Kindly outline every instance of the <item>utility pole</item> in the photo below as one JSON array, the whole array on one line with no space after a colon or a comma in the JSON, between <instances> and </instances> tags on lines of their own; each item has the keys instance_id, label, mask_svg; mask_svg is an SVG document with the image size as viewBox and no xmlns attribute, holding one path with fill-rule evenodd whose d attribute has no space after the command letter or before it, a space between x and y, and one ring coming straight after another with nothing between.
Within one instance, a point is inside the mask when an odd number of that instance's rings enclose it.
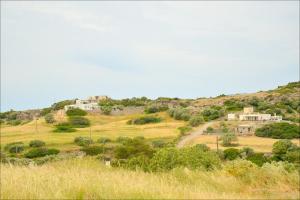
<instances>
[{"instance_id":1,"label":"utility pole","mask_svg":"<svg viewBox=\"0 0 300 200\"><path fill-rule=\"evenodd\" d=\"M35 121L35 132L38 133L37 120L38 118L36 116Z\"/></svg>"},{"instance_id":2,"label":"utility pole","mask_svg":"<svg viewBox=\"0 0 300 200\"><path fill-rule=\"evenodd\" d=\"M91 125L90 127L90 140L92 140L91 135L91 131L92 133L91 129Z\"/></svg>"},{"instance_id":3,"label":"utility pole","mask_svg":"<svg viewBox=\"0 0 300 200\"><path fill-rule=\"evenodd\" d=\"M219 151L218 142L218 136L216 136L216 140L217 148L217 153Z\"/></svg>"}]
</instances>

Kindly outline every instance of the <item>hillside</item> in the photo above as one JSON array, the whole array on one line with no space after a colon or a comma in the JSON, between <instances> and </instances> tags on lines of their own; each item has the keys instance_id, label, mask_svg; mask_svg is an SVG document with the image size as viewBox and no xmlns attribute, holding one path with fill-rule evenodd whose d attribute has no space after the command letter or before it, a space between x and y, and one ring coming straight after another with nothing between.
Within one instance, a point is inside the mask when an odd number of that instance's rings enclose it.
<instances>
[{"instance_id":1,"label":"hillside","mask_svg":"<svg viewBox=\"0 0 300 200\"><path fill-rule=\"evenodd\" d=\"M29 111L12 111L1 113L1 169L5 171L1 178L1 199L17 199L74 198L78 199L99 198L154 198L175 199L198 198L213 199L219 198L252 199L297 199L299 195L300 149L299 113L300 109L300 85L298 81L269 91L247 94L227 96L223 95L215 98L189 99L169 98L163 97L153 100L144 97L118 100L114 99L106 99L98 102L99 110L86 111L78 108L73 108L65 111L63 106L74 104L75 100L67 100L55 103L47 108ZM227 120L227 113L242 113L244 107L252 106L256 112L283 115L283 121L251 121ZM235 130L239 126L246 123L254 129L252 135L238 135Z\"/></svg>"}]
</instances>

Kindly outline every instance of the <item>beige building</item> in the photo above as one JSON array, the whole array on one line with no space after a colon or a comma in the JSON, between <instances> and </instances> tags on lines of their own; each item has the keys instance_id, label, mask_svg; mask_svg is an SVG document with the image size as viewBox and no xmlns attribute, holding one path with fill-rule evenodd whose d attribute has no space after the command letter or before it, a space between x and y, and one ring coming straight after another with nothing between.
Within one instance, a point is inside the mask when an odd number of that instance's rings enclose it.
<instances>
[{"instance_id":1,"label":"beige building","mask_svg":"<svg viewBox=\"0 0 300 200\"><path fill-rule=\"evenodd\" d=\"M236 129L236 133L239 135L252 135L254 134L254 130L253 126L245 124L243 125L239 125Z\"/></svg>"},{"instance_id":2,"label":"beige building","mask_svg":"<svg viewBox=\"0 0 300 200\"><path fill-rule=\"evenodd\" d=\"M88 111L97 110L101 109L100 108L100 105L99 107L98 102L102 100L110 98L107 96L92 96L87 99L88 100L83 100L77 99L75 102L75 104L65 106L64 108L65 110L66 111L73 108L77 108Z\"/></svg>"},{"instance_id":3,"label":"beige building","mask_svg":"<svg viewBox=\"0 0 300 200\"><path fill-rule=\"evenodd\" d=\"M241 121L280 121L282 120L282 116L276 116L276 113L273 117L271 114L267 114L255 113L253 107L245 107L243 111L243 113L238 115L238 119ZM236 120L236 115L232 113L231 113L227 115L228 120Z\"/></svg>"}]
</instances>

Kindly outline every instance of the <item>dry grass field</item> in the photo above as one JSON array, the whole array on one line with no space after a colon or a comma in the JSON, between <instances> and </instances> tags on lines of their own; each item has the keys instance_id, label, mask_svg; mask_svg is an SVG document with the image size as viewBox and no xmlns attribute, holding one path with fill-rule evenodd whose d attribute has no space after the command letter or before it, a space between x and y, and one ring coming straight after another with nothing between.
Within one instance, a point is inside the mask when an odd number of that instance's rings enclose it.
<instances>
[{"instance_id":1,"label":"dry grass field","mask_svg":"<svg viewBox=\"0 0 300 200\"><path fill-rule=\"evenodd\" d=\"M119 168L112 168L106 167L99 161L95 159L87 157L82 159L74 159L48 163L41 166L17 166L1 165L2 172L1 181L1 199L214 199L299 199L299 174L295 172L287 174L281 167L271 166L264 168L254 168L246 172L246 176L237 176L230 174L225 170L209 171L192 171L185 169L177 169L169 172L161 173L147 173L140 171L130 171Z\"/></svg>"},{"instance_id":2,"label":"dry grass field","mask_svg":"<svg viewBox=\"0 0 300 200\"><path fill-rule=\"evenodd\" d=\"M91 122L91 128L79 128L76 132L66 133L53 133L54 126L46 123L43 118L39 119L37 122L37 133L36 130L36 125L35 120L26 124L17 126L9 126L5 125L1 127L1 147L8 143L20 141L27 143L31 140L37 139L45 141L49 147L54 147L63 150L70 150L78 148L78 146L73 144L74 138L78 136L89 136L91 130L92 139L96 140L100 137L106 137L114 139L120 136L134 137L137 136L143 136L148 139L153 139L157 138L168 139L175 138L179 133L177 128L184 125L184 122L171 119L166 113L159 113L158 115L163 119L162 123L142 125L129 125L125 123L131 119L142 116L142 114L129 115L123 116L108 116L96 114L87 116Z\"/></svg>"},{"instance_id":3,"label":"dry grass field","mask_svg":"<svg viewBox=\"0 0 300 200\"><path fill-rule=\"evenodd\" d=\"M239 136L238 139L238 146L234 147L235 148L252 147L255 151L260 152L271 152L272 150L272 145L279 139L265 138L254 136ZM216 141L216 135L202 135L197 138L189 143L189 145L201 144L205 144L211 148L211 149L215 149L217 148ZM300 141L299 139L295 139L291 141L299 146L300 146ZM221 149L225 149L229 147L224 147L221 145L221 141L219 141L219 148Z\"/></svg>"}]
</instances>

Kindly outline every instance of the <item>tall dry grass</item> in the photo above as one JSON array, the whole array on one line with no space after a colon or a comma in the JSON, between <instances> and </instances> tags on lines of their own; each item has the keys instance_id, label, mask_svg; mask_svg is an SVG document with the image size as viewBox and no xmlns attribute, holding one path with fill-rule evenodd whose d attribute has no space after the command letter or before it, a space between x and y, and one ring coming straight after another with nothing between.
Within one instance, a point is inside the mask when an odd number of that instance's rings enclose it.
<instances>
[{"instance_id":1,"label":"tall dry grass","mask_svg":"<svg viewBox=\"0 0 300 200\"><path fill-rule=\"evenodd\" d=\"M159 199L224 199L265 199L270 198L295 199L299 198L299 176L296 172L288 174L280 168L272 166L267 174L260 168L253 168L250 175L247 179L242 178L238 175L230 175L227 170L222 170L210 172L196 171L192 171L185 169L177 169L170 172L162 173L147 173L139 171L129 171L124 169L110 168L104 166L98 161L92 158L79 159L79 158L50 163L42 166L19 166L1 165L1 199L90 199L105 199L109 198L118 199L148 199L152 198ZM260 173L266 174L263 177Z\"/></svg>"}]
</instances>

